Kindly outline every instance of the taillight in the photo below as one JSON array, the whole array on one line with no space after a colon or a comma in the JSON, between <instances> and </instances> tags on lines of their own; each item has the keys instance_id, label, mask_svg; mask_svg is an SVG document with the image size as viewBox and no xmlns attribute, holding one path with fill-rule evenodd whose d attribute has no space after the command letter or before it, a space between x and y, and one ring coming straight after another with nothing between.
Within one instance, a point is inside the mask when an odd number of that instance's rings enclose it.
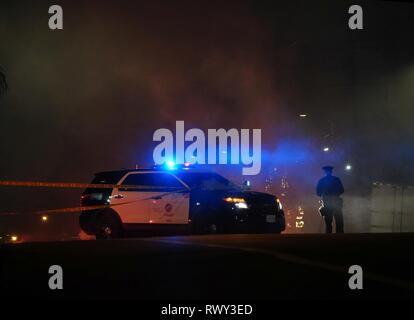
<instances>
[{"instance_id":1,"label":"taillight","mask_svg":"<svg viewBox=\"0 0 414 320\"><path fill-rule=\"evenodd\" d=\"M101 193L90 193L82 195L81 199L98 201L102 201L103 199L103 194Z\"/></svg>"},{"instance_id":2,"label":"taillight","mask_svg":"<svg viewBox=\"0 0 414 320\"><path fill-rule=\"evenodd\" d=\"M84 206L90 204L104 203L106 199L105 198L103 193L85 193L87 194L82 194L81 199L81 206Z\"/></svg>"}]
</instances>

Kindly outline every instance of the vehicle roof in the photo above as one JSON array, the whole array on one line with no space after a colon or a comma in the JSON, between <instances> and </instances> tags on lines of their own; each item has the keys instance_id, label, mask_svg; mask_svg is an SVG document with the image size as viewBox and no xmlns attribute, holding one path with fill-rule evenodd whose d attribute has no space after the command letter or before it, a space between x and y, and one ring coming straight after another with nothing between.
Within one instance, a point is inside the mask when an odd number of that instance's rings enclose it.
<instances>
[{"instance_id":1,"label":"vehicle roof","mask_svg":"<svg viewBox=\"0 0 414 320\"><path fill-rule=\"evenodd\" d=\"M178 172L183 173L201 173L199 172L206 173L214 173L214 172L207 170L202 170L194 168L192 168L189 170L178 169L170 170L166 169L150 168L141 168L137 169L121 169L117 170L103 171L95 173L95 175L99 175L104 174L108 175L115 174L126 174L132 172L161 172L174 173Z\"/></svg>"},{"instance_id":2,"label":"vehicle roof","mask_svg":"<svg viewBox=\"0 0 414 320\"><path fill-rule=\"evenodd\" d=\"M113 170L105 171L96 172L95 175L106 174L121 174L121 173L125 174L131 172L136 172L149 171L153 171L153 169L121 169L117 170Z\"/></svg>"}]
</instances>

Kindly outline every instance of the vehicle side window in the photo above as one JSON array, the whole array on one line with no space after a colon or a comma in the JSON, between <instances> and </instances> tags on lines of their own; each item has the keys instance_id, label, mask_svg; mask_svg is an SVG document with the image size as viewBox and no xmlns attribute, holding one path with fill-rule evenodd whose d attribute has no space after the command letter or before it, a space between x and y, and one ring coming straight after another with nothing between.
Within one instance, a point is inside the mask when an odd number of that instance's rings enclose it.
<instances>
[{"instance_id":1,"label":"vehicle side window","mask_svg":"<svg viewBox=\"0 0 414 320\"><path fill-rule=\"evenodd\" d=\"M120 191L171 191L180 190L185 188L182 183L173 176L169 174L165 173L139 173L137 174L129 174L123 182Z\"/></svg>"}]
</instances>

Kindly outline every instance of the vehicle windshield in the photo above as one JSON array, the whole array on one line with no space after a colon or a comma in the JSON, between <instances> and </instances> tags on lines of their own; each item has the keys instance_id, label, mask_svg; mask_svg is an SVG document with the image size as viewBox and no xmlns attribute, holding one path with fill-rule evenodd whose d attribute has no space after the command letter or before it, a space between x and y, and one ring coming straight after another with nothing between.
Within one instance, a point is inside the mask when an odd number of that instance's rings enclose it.
<instances>
[{"instance_id":1,"label":"vehicle windshield","mask_svg":"<svg viewBox=\"0 0 414 320\"><path fill-rule=\"evenodd\" d=\"M240 187L223 177L218 174L214 173L190 172L183 172L181 173L177 173L176 176L189 186L191 190L197 188L204 190L235 190L239 191Z\"/></svg>"}]
</instances>

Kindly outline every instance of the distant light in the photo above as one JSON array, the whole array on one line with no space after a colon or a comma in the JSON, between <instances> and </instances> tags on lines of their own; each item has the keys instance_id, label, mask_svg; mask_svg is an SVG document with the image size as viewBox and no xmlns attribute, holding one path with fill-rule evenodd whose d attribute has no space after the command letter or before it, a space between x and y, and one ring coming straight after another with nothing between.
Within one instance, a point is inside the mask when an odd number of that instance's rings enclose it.
<instances>
[{"instance_id":1,"label":"distant light","mask_svg":"<svg viewBox=\"0 0 414 320\"><path fill-rule=\"evenodd\" d=\"M189 162L185 162L184 165L185 167L189 167L190 165L190 163Z\"/></svg>"},{"instance_id":2,"label":"distant light","mask_svg":"<svg viewBox=\"0 0 414 320\"><path fill-rule=\"evenodd\" d=\"M329 152L330 150L330 148L328 147L324 147L323 150L325 152Z\"/></svg>"},{"instance_id":3,"label":"distant light","mask_svg":"<svg viewBox=\"0 0 414 320\"><path fill-rule=\"evenodd\" d=\"M41 217L42 221L46 222L47 220L48 222L48 216L44 215Z\"/></svg>"},{"instance_id":4,"label":"distant light","mask_svg":"<svg viewBox=\"0 0 414 320\"><path fill-rule=\"evenodd\" d=\"M307 114L299 114L299 117L304 118L308 117L307 116Z\"/></svg>"},{"instance_id":5,"label":"distant light","mask_svg":"<svg viewBox=\"0 0 414 320\"><path fill-rule=\"evenodd\" d=\"M352 166L349 164L348 163L345 167L345 170L349 171L352 170Z\"/></svg>"},{"instance_id":6,"label":"distant light","mask_svg":"<svg viewBox=\"0 0 414 320\"><path fill-rule=\"evenodd\" d=\"M251 186L251 183L248 179L246 182L246 186L249 187Z\"/></svg>"},{"instance_id":7,"label":"distant light","mask_svg":"<svg viewBox=\"0 0 414 320\"><path fill-rule=\"evenodd\" d=\"M12 237L11 235L11 240L12 242L16 242L18 239L18 237L14 235Z\"/></svg>"}]
</instances>

